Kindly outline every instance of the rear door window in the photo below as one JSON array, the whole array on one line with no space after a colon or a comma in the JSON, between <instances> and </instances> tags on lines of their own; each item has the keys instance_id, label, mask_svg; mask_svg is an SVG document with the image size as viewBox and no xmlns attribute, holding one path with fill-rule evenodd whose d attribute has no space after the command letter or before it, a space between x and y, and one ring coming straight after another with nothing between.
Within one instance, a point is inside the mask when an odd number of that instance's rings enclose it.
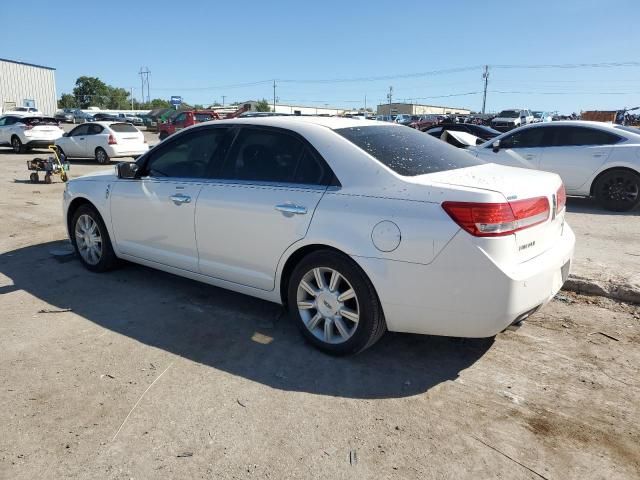
<instances>
[{"instance_id":1,"label":"rear door window","mask_svg":"<svg viewBox=\"0 0 640 480\"><path fill-rule=\"evenodd\" d=\"M554 146L576 146L599 145L611 145L619 142L622 138L614 134L593 128L573 126L559 126L555 128L556 132Z\"/></svg>"},{"instance_id":2,"label":"rear door window","mask_svg":"<svg viewBox=\"0 0 640 480\"><path fill-rule=\"evenodd\" d=\"M253 127L243 127L239 132L232 146L221 173L222 178L233 180L263 182L286 183L314 185L327 185L332 181L333 174L322 158L305 142L299 137L285 130Z\"/></svg>"},{"instance_id":3,"label":"rear door window","mask_svg":"<svg viewBox=\"0 0 640 480\"><path fill-rule=\"evenodd\" d=\"M104 129L103 127L97 124L90 124L88 133L91 135L94 135L102 133Z\"/></svg>"},{"instance_id":4,"label":"rear door window","mask_svg":"<svg viewBox=\"0 0 640 480\"><path fill-rule=\"evenodd\" d=\"M413 176L479 165L485 162L443 142L415 129L389 125L377 126L354 127L337 129L334 131L351 142L380 162L400 175L407 176Z\"/></svg>"}]
</instances>

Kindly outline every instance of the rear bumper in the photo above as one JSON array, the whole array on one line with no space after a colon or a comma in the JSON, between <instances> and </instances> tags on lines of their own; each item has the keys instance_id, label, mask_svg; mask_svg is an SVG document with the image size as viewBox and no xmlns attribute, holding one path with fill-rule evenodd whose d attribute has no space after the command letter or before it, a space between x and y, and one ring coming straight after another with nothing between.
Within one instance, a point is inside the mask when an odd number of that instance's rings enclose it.
<instances>
[{"instance_id":1,"label":"rear bumper","mask_svg":"<svg viewBox=\"0 0 640 480\"><path fill-rule=\"evenodd\" d=\"M44 148L55 144L56 139L34 139L32 140L27 138L25 143L24 141L24 146L31 148L43 147Z\"/></svg>"},{"instance_id":2,"label":"rear bumper","mask_svg":"<svg viewBox=\"0 0 640 480\"><path fill-rule=\"evenodd\" d=\"M472 243L465 232L459 231L431 264L427 265L359 257L354 258L371 278L380 298L389 330L402 332L463 337L490 337L502 331L528 313L547 303L560 289L567 277L575 245L575 237L569 226L565 224L563 234L552 248L532 259L516 266L507 271L496 264L482 250Z\"/></svg>"},{"instance_id":3,"label":"rear bumper","mask_svg":"<svg viewBox=\"0 0 640 480\"><path fill-rule=\"evenodd\" d=\"M143 154L147 152L149 148L147 144L145 144L142 146L137 145L133 146L120 145L116 144L117 145L110 145L105 149L109 157L113 158L124 157L135 157Z\"/></svg>"}]
</instances>

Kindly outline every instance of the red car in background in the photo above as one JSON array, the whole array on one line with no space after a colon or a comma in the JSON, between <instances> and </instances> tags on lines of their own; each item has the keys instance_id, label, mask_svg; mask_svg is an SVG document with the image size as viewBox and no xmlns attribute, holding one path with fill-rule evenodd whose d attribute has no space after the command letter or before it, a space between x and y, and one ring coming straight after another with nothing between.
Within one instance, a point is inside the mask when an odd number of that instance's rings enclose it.
<instances>
[{"instance_id":1,"label":"red car in background","mask_svg":"<svg viewBox=\"0 0 640 480\"><path fill-rule=\"evenodd\" d=\"M431 115L423 115L416 121L410 123L409 127L417 129L421 131L425 131L432 126L441 122L446 118L441 115L429 114Z\"/></svg>"},{"instance_id":2,"label":"red car in background","mask_svg":"<svg viewBox=\"0 0 640 480\"><path fill-rule=\"evenodd\" d=\"M247 111L251 108L250 104L246 104L237 109L237 110L222 117L214 110L186 110L179 113L174 117L163 124L159 125L159 140L163 140L177 131L196 124L212 120L218 120L222 118L231 119L229 118L234 118Z\"/></svg>"}]
</instances>

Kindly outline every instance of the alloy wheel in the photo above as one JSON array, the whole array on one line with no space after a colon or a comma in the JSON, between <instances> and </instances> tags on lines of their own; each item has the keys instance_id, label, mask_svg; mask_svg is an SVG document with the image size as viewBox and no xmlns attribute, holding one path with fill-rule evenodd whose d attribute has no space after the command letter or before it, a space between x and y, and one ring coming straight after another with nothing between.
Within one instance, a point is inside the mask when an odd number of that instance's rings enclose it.
<instances>
[{"instance_id":1,"label":"alloy wheel","mask_svg":"<svg viewBox=\"0 0 640 480\"><path fill-rule=\"evenodd\" d=\"M102 256L102 237L96 221L89 214L82 214L77 220L75 228L75 236L77 248L79 253L85 262L93 266L97 265Z\"/></svg>"},{"instance_id":2,"label":"alloy wheel","mask_svg":"<svg viewBox=\"0 0 640 480\"><path fill-rule=\"evenodd\" d=\"M633 203L637 200L640 193L638 183L629 175L622 175L611 176L607 181L602 184L602 193L604 197L612 201L629 203Z\"/></svg>"},{"instance_id":3,"label":"alloy wheel","mask_svg":"<svg viewBox=\"0 0 640 480\"><path fill-rule=\"evenodd\" d=\"M297 307L302 320L306 328L320 341L331 344L341 344L351 338L357 329L360 316L360 308L357 296L351 284L341 273L334 269L326 267L315 267L302 277L297 289Z\"/></svg>"}]
</instances>

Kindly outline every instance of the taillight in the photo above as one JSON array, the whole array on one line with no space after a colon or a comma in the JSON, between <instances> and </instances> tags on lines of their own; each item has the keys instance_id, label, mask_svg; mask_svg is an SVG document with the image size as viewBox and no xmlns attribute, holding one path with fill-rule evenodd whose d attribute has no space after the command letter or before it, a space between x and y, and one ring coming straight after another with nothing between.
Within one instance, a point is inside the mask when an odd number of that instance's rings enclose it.
<instances>
[{"instance_id":1,"label":"taillight","mask_svg":"<svg viewBox=\"0 0 640 480\"><path fill-rule=\"evenodd\" d=\"M548 197L538 197L534 198L503 203L448 202L444 202L442 206L447 213L459 226L472 235L482 237L504 236L541 223L549 219L550 209Z\"/></svg>"},{"instance_id":2,"label":"taillight","mask_svg":"<svg viewBox=\"0 0 640 480\"><path fill-rule=\"evenodd\" d=\"M565 188L563 183L559 188L556 193L556 214L560 213L565 207L566 205L566 193Z\"/></svg>"},{"instance_id":3,"label":"taillight","mask_svg":"<svg viewBox=\"0 0 640 480\"><path fill-rule=\"evenodd\" d=\"M110 145L114 145L117 144L117 141L114 135L113 134L109 134L108 140L108 144Z\"/></svg>"},{"instance_id":4,"label":"taillight","mask_svg":"<svg viewBox=\"0 0 640 480\"><path fill-rule=\"evenodd\" d=\"M20 127L24 129L25 130L29 130L33 128L33 125L25 124Z\"/></svg>"}]
</instances>

